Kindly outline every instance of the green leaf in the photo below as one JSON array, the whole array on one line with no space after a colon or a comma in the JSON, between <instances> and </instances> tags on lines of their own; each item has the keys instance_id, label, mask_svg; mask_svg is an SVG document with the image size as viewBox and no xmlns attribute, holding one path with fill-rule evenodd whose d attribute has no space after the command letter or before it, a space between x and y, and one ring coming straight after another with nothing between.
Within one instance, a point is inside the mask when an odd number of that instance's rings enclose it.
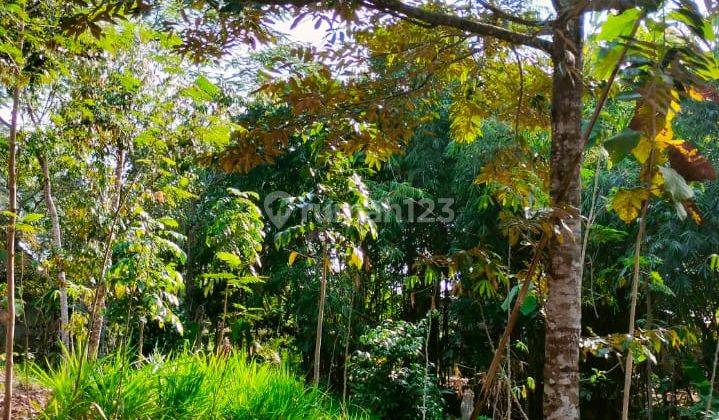
<instances>
[{"instance_id":1,"label":"green leaf","mask_svg":"<svg viewBox=\"0 0 719 420\"><path fill-rule=\"evenodd\" d=\"M650 274L651 283L650 281L649 285L650 290L664 294L668 296L675 296L674 292L665 284L664 280L661 276L657 271L652 271Z\"/></svg>"},{"instance_id":2,"label":"green leaf","mask_svg":"<svg viewBox=\"0 0 719 420\"><path fill-rule=\"evenodd\" d=\"M614 68L624 48L620 43L613 43L608 46L599 49L596 55L595 64L590 67L593 77L599 80L604 80L608 79Z\"/></svg>"},{"instance_id":3,"label":"green leaf","mask_svg":"<svg viewBox=\"0 0 719 420\"><path fill-rule=\"evenodd\" d=\"M533 377L529 376L526 381L527 381L527 386L530 390L534 391L536 385Z\"/></svg>"},{"instance_id":4,"label":"green leaf","mask_svg":"<svg viewBox=\"0 0 719 420\"><path fill-rule=\"evenodd\" d=\"M240 257L234 254L227 252L223 252L221 251L216 253L216 257L220 260L228 264L232 268L237 268L242 265L242 261Z\"/></svg>"},{"instance_id":5,"label":"green leaf","mask_svg":"<svg viewBox=\"0 0 719 420\"><path fill-rule=\"evenodd\" d=\"M608 153L612 163L616 164L629 154L638 144L640 137L640 132L630 129L626 129L621 132L611 137L604 142L603 146Z\"/></svg>"},{"instance_id":6,"label":"green leaf","mask_svg":"<svg viewBox=\"0 0 719 420\"><path fill-rule=\"evenodd\" d=\"M170 217L166 216L159 218L158 221L161 222L164 226L166 228L175 229L179 228L179 223L175 220Z\"/></svg>"},{"instance_id":7,"label":"green leaf","mask_svg":"<svg viewBox=\"0 0 719 420\"><path fill-rule=\"evenodd\" d=\"M621 37L625 37L630 35L635 22L641 16L641 11L636 8L631 8L617 15L610 15L602 26L601 30L596 39L603 41L614 41Z\"/></svg>"},{"instance_id":8,"label":"green leaf","mask_svg":"<svg viewBox=\"0 0 719 420\"><path fill-rule=\"evenodd\" d=\"M21 222L26 223L32 223L36 222L40 220L44 217L44 215L40 213L28 213L21 218Z\"/></svg>"},{"instance_id":9,"label":"green leaf","mask_svg":"<svg viewBox=\"0 0 719 420\"><path fill-rule=\"evenodd\" d=\"M203 278L208 279L227 280L236 278L236 275L226 272L222 272L220 273L206 273L202 275Z\"/></svg>"},{"instance_id":10,"label":"green leaf","mask_svg":"<svg viewBox=\"0 0 719 420\"><path fill-rule=\"evenodd\" d=\"M530 291L524 298L520 306L520 311L523 315L528 316L536 310L538 306L538 301L536 296L534 292ZM508 311L511 303L517 295L521 286L517 283L510 291L507 297L500 306L503 311Z\"/></svg>"},{"instance_id":11,"label":"green leaf","mask_svg":"<svg viewBox=\"0 0 719 420\"><path fill-rule=\"evenodd\" d=\"M538 301L534 293L529 293L522 302L520 306L520 311L523 315L527 316L533 313L537 309L538 305Z\"/></svg>"},{"instance_id":12,"label":"green leaf","mask_svg":"<svg viewBox=\"0 0 719 420\"><path fill-rule=\"evenodd\" d=\"M597 244L603 244L623 240L627 236L627 232L599 224L596 223L591 226L589 239L592 243Z\"/></svg>"},{"instance_id":13,"label":"green leaf","mask_svg":"<svg viewBox=\"0 0 719 420\"><path fill-rule=\"evenodd\" d=\"M504 311L508 311L511 303L513 301L517 294L519 290L519 285L515 285L510 291L507 296L507 297L503 302L501 305L501 309Z\"/></svg>"},{"instance_id":14,"label":"green leaf","mask_svg":"<svg viewBox=\"0 0 719 420\"><path fill-rule=\"evenodd\" d=\"M719 271L719 255L717 254L711 254L709 258L709 267L710 269L715 271Z\"/></svg>"},{"instance_id":15,"label":"green leaf","mask_svg":"<svg viewBox=\"0 0 719 420\"><path fill-rule=\"evenodd\" d=\"M216 97L221 91L221 89L211 82L204 76L200 76L196 79L195 84L196 86L211 97Z\"/></svg>"}]
</instances>

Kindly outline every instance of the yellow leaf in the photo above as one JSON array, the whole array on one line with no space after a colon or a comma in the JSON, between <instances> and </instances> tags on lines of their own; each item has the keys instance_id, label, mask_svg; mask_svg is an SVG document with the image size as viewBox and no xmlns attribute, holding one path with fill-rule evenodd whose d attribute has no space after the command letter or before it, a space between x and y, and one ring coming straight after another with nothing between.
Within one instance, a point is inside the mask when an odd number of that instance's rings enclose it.
<instances>
[{"instance_id":1,"label":"yellow leaf","mask_svg":"<svg viewBox=\"0 0 719 420\"><path fill-rule=\"evenodd\" d=\"M639 188L635 189L625 189L617 191L610 200L609 205L625 223L629 223L637 218L644 201L649 198L649 193L644 188Z\"/></svg>"},{"instance_id":2,"label":"yellow leaf","mask_svg":"<svg viewBox=\"0 0 719 420\"><path fill-rule=\"evenodd\" d=\"M663 189L664 183L664 178L661 171L655 171L652 178L650 190L653 195L658 197L662 195L664 188Z\"/></svg>"},{"instance_id":3,"label":"yellow leaf","mask_svg":"<svg viewBox=\"0 0 719 420\"><path fill-rule=\"evenodd\" d=\"M124 285L120 284L115 284L114 290L115 288L115 294L117 298L121 298L124 296L126 291L126 287Z\"/></svg>"},{"instance_id":4,"label":"yellow leaf","mask_svg":"<svg viewBox=\"0 0 719 420\"><path fill-rule=\"evenodd\" d=\"M353 247L352 250L350 260L351 265L355 266L359 271L362 268L363 262L363 251L358 247Z\"/></svg>"},{"instance_id":5,"label":"yellow leaf","mask_svg":"<svg viewBox=\"0 0 719 420\"><path fill-rule=\"evenodd\" d=\"M291 267L293 265L296 259L299 254L295 251L291 251L290 255L289 256L288 263Z\"/></svg>"},{"instance_id":6,"label":"yellow leaf","mask_svg":"<svg viewBox=\"0 0 719 420\"><path fill-rule=\"evenodd\" d=\"M464 99L455 102L451 107L450 111L451 119L451 123L450 127L452 138L459 143L471 143L478 137L482 135L482 120L486 114L479 105L469 100Z\"/></svg>"},{"instance_id":7,"label":"yellow leaf","mask_svg":"<svg viewBox=\"0 0 719 420\"><path fill-rule=\"evenodd\" d=\"M638 144L632 150L632 154L636 157L637 161L643 164L648 160L650 155L653 148L652 141L647 138L646 136L642 136Z\"/></svg>"},{"instance_id":8,"label":"yellow leaf","mask_svg":"<svg viewBox=\"0 0 719 420\"><path fill-rule=\"evenodd\" d=\"M694 87L690 88L688 92L688 96L693 100L698 101L702 101L704 100L704 96L695 89L693 88Z\"/></svg>"},{"instance_id":9,"label":"yellow leaf","mask_svg":"<svg viewBox=\"0 0 719 420\"><path fill-rule=\"evenodd\" d=\"M657 137L655 138L655 142L659 150L664 150L667 146L672 145L676 146L683 143L683 140L675 139L673 131L669 118L666 127L658 133Z\"/></svg>"}]
</instances>

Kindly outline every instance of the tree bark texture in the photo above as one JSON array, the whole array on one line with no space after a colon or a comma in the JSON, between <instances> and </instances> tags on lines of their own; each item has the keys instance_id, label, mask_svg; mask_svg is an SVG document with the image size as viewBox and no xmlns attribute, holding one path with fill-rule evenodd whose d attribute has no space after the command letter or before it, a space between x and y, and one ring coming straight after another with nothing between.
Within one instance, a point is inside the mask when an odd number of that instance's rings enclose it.
<instances>
[{"instance_id":1,"label":"tree bark texture","mask_svg":"<svg viewBox=\"0 0 719 420\"><path fill-rule=\"evenodd\" d=\"M582 15L569 13L554 30L553 70L553 87L551 125L552 130L550 192L552 203L557 212L556 225L562 237L554 235L549 245L548 290L546 308L545 358L544 375L544 418L549 419L579 419L579 349L581 330L581 224L580 211L581 197L580 170L583 147L581 128L582 112ZM568 2L563 8L574 8L573 2Z\"/></svg>"}]
</instances>

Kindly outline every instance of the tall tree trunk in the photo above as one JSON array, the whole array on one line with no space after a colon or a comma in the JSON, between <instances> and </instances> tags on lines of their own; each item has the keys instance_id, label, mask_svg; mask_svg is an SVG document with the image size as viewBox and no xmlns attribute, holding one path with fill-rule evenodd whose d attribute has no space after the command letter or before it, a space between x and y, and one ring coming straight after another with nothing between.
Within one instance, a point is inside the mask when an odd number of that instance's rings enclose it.
<instances>
[{"instance_id":1,"label":"tall tree trunk","mask_svg":"<svg viewBox=\"0 0 719 420\"><path fill-rule=\"evenodd\" d=\"M652 373L652 364L648 359L646 362L646 387L647 409L646 420L653 420L653 396ZM646 285L646 324L645 328L649 330L652 328L653 320L651 293L650 280L647 280Z\"/></svg>"},{"instance_id":2,"label":"tall tree trunk","mask_svg":"<svg viewBox=\"0 0 719 420\"><path fill-rule=\"evenodd\" d=\"M321 352L321 348L323 325L324 309L326 297L327 277L327 267L329 263L327 259L327 250L326 245L323 248L322 264L320 286L320 294L318 304L318 316L316 330L316 337L314 353L314 371L313 382L315 386L318 386L320 377Z\"/></svg>"},{"instance_id":3,"label":"tall tree trunk","mask_svg":"<svg viewBox=\"0 0 719 420\"><path fill-rule=\"evenodd\" d=\"M52 230L52 242L55 256L62 252L62 246L61 233L59 219L52 192L51 181L47 157L38 153L38 159L42 170L44 198L51 224ZM57 275L60 298L60 322L59 333L61 341L65 347L69 350L69 333L67 329L69 319L68 298L66 284L66 277L62 263L58 267Z\"/></svg>"},{"instance_id":4,"label":"tall tree trunk","mask_svg":"<svg viewBox=\"0 0 719 420\"><path fill-rule=\"evenodd\" d=\"M123 181L122 177L126 156L126 152L122 147L117 152L114 185L114 192L111 209L114 213L112 224L106 241L102 267L92 310L92 322L88 346L88 354L91 359L97 356L104 323L104 313L106 305L106 276L112 260L112 243L114 239L115 232L120 210Z\"/></svg>"},{"instance_id":5,"label":"tall tree trunk","mask_svg":"<svg viewBox=\"0 0 719 420\"><path fill-rule=\"evenodd\" d=\"M347 386L348 373L349 359L349 349L350 341L351 337L352 317L354 302L354 295L355 291L354 288L351 291L348 317L344 351L343 376L342 401L343 406L346 408Z\"/></svg>"},{"instance_id":6,"label":"tall tree trunk","mask_svg":"<svg viewBox=\"0 0 719 420\"><path fill-rule=\"evenodd\" d=\"M569 11L560 24L555 27L553 60L552 131L550 190L553 207L557 210L557 222L562 238L552 237L549 247L550 260L548 269L549 279L546 318L544 384L544 418L549 419L579 419L579 348L581 329L581 229L580 209L581 189L579 173L583 148L581 128L582 110L582 15ZM569 2L561 8L567 10L575 6Z\"/></svg>"},{"instance_id":7,"label":"tall tree trunk","mask_svg":"<svg viewBox=\"0 0 719 420\"><path fill-rule=\"evenodd\" d=\"M20 88L16 84L12 94L13 100L11 120L8 144L9 151L8 156L8 173L7 177L8 191L8 202L9 220L7 226L7 253L6 268L7 290L6 337L5 350L6 354L4 403L3 418L7 420L11 420L13 381L13 355L15 324L16 315L15 310L15 228L17 208L16 149Z\"/></svg>"},{"instance_id":8,"label":"tall tree trunk","mask_svg":"<svg viewBox=\"0 0 719 420\"><path fill-rule=\"evenodd\" d=\"M714 355L712 368L712 372L710 382L709 393L707 399L704 419L710 419L712 412L712 403L718 362L719 362L719 336L717 339Z\"/></svg>"}]
</instances>

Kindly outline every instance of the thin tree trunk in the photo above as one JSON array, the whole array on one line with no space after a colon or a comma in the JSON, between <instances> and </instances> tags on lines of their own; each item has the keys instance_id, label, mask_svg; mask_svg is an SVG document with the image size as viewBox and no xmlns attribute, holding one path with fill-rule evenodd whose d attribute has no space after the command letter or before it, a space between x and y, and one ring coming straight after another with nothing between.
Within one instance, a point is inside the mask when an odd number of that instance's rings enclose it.
<instances>
[{"instance_id":1,"label":"thin tree trunk","mask_svg":"<svg viewBox=\"0 0 719 420\"><path fill-rule=\"evenodd\" d=\"M512 385L511 362L511 336L510 336L506 351L506 362L507 366L506 371L507 399L507 411L506 416L507 420L511 420L512 408ZM511 258L512 248L511 243L508 245L507 268L508 273L511 273ZM510 296L511 286L511 277L508 276L507 289L507 296ZM509 305L507 307L507 323L511 322L511 311ZM518 122L518 117L517 119L517 123L515 127L515 132L517 132ZM520 103L522 95L520 91ZM521 63L519 59L517 63ZM521 70L521 64L520 65Z\"/></svg>"},{"instance_id":2,"label":"thin tree trunk","mask_svg":"<svg viewBox=\"0 0 719 420\"><path fill-rule=\"evenodd\" d=\"M424 349L425 363L423 381L422 408L421 407L422 415L422 420L426 420L427 402L427 385L428 379L429 357L429 343L432 321L432 308L428 313L428 317L427 332L424 344Z\"/></svg>"},{"instance_id":3,"label":"thin tree trunk","mask_svg":"<svg viewBox=\"0 0 719 420\"><path fill-rule=\"evenodd\" d=\"M711 417L712 404L714 388L715 381L716 377L717 365L719 361L719 337L717 337L717 341L714 354L714 357L711 377L709 391L705 413L705 418L708 419Z\"/></svg>"},{"instance_id":4,"label":"thin tree trunk","mask_svg":"<svg viewBox=\"0 0 719 420\"><path fill-rule=\"evenodd\" d=\"M653 398L652 373L652 364L647 359L646 368L646 383L647 413L647 420L652 420L653 416ZM651 294L650 284L647 280L646 287L646 328L651 330L653 321Z\"/></svg>"},{"instance_id":5,"label":"thin tree trunk","mask_svg":"<svg viewBox=\"0 0 719 420\"><path fill-rule=\"evenodd\" d=\"M345 343L344 354L343 379L342 402L343 406L346 407L347 386L347 382L349 359L349 349L351 334L352 319L354 299L354 288L351 292L347 327Z\"/></svg>"},{"instance_id":6,"label":"thin tree trunk","mask_svg":"<svg viewBox=\"0 0 719 420\"><path fill-rule=\"evenodd\" d=\"M640 274L640 257L642 244L646 227L646 217L649 201L647 198L642 205L640 224L636 239L632 282L630 314L629 321L628 336L630 340L634 339L637 299L638 293L638 286ZM622 420L628 420L629 416L629 407L633 366L633 354L632 356L631 345L627 350L623 395L622 416ZM650 158L650 162L654 159Z\"/></svg>"},{"instance_id":7,"label":"thin tree trunk","mask_svg":"<svg viewBox=\"0 0 719 420\"><path fill-rule=\"evenodd\" d=\"M217 354L221 353L223 348L224 332L225 332L227 315L228 300L230 291L229 287L229 283L227 283L224 291L223 308L222 316L220 324L218 329L216 341L216 346L215 350Z\"/></svg>"},{"instance_id":8,"label":"thin tree trunk","mask_svg":"<svg viewBox=\"0 0 719 420\"><path fill-rule=\"evenodd\" d=\"M316 331L316 337L314 353L314 371L313 382L315 386L318 386L320 377L321 348L323 325L324 309L326 297L327 278L327 266L328 264L326 244L323 249L322 265L320 287L320 294L318 304L318 315Z\"/></svg>"},{"instance_id":9,"label":"thin tree trunk","mask_svg":"<svg viewBox=\"0 0 719 420\"><path fill-rule=\"evenodd\" d=\"M557 224L562 237L553 237L549 243L548 292L545 308L546 317L544 383L544 419L579 419L579 349L581 329L581 222L580 211L581 199L580 170L583 145L581 129L582 111L582 38L583 27L581 14L569 13L555 29L554 41L555 45L552 57L553 64L552 127L550 190L552 205L557 211ZM573 6L572 1L562 7L567 9Z\"/></svg>"},{"instance_id":10,"label":"thin tree trunk","mask_svg":"<svg viewBox=\"0 0 719 420\"><path fill-rule=\"evenodd\" d=\"M11 420L13 381L13 367L14 363L13 354L15 323L15 229L17 207L17 174L16 161L17 145L16 147L20 89L17 83L12 92L13 100L11 122L8 143L9 152L8 157L8 203L9 219L7 227L7 261L6 265L7 293L6 336L5 350L6 354L4 406L3 417L6 420Z\"/></svg>"},{"instance_id":11,"label":"thin tree trunk","mask_svg":"<svg viewBox=\"0 0 719 420\"><path fill-rule=\"evenodd\" d=\"M117 155L115 171L114 190L114 195L112 201L112 209L115 214L105 245L105 250L99 282L97 286L95 299L92 310L92 323L89 337L88 354L90 358L95 358L98 351L104 323L104 313L106 305L106 276L112 260L112 244L114 237L121 204L122 176L126 155L126 151L122 148L120 148Z\"/></svg>"},{"instance_id":12,"label":"thin tree trunk","mask_svg":"<svg viewBox=\"0 0 719 420\"><path fill-rule=\"evenodd\" d=\"M475 402L474 409L471 416L471 420L476 420L489 395L496 372L501 368L501 362L504 352L505 347L509 341L512 331L519 317L521 304L528 291L545 247L548 242L547 234L543 234L534 252L534 255L525 276L524 282L518 293L507 325L497 348L493 350L494 355L487 372L480 392L480 396ZM487 331L487 336L492 347L491 337Z\"/></svg>"},{"instance_id":13,"label":"thin tree trunk","mask_svg":"<svg viewBox=\"0 0 719 420\"><path fill-rule=\"evenodd\" d=\"M139 328L138 349L138 357L140 360L144 359L143 351L144 343L144 337L145 321L141 319L139 323L140 323Z\"/></svg>"},{"instance_id":14,"label":"thin tree trunk","mask_svg":"<svg viewBox=\"0 0 719 420\"><path fill-rule=\"evenodd\" d=\"M38 153L38 158L41 168L43 176L43 184L44 198L52 228L52 241L55 255L62 253L62 246L61 233L59 219L57 210L52 193L51 181L47 157ZM61 341L65 347L69 350L69 334L67 327L69 320L68 298L66 284L66 277L63 265L59 263L57 275L60 300L60 322L59 333Z\"/></svg>"}]
</instances>

